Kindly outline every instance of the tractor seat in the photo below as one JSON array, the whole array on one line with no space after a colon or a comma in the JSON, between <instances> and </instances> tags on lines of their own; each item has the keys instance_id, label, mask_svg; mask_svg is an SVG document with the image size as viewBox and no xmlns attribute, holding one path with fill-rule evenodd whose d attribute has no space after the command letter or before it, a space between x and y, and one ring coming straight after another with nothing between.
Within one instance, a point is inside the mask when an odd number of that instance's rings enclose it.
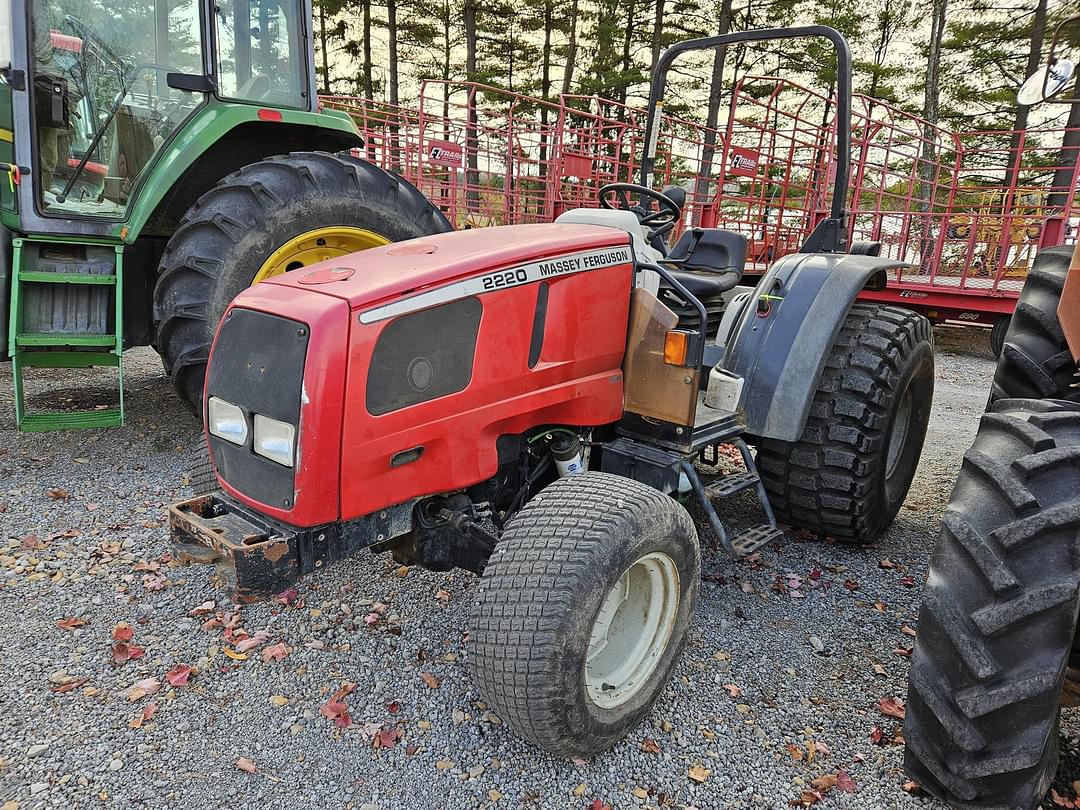
<instances>
[{"instance_id":1,"label":"tractor seat","mask_svg":"<svg viewBox=\"0 0 1080 810\"><path fill-rule=\"evenodd\" d=\"M701 273L711 273L735 276L735 281L731 285L737 282L744 269L747 251L747 238L741 234L723 229L694 227L685 231L668 253L665 260L674 265L681 271L691 271Z\"/></svg>"},{"instance_id":2,"label":"tractor seat","mask_svg":"<svg viewBox=\"0 0 1080 810\"><path fill-rule=\"evenodd\" d=\"M740 279L741 273L735 272L700 272L677 270L672 270L671 275L683 285L689 292L700 300L711 299L731 289L737 285Z\"/></svg>"}]
</instances>

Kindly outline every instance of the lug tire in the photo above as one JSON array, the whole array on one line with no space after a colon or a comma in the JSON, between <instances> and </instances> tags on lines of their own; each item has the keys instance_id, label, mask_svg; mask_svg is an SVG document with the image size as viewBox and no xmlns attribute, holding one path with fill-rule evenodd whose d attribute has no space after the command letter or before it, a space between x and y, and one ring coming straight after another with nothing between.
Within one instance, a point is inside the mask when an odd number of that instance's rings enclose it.
<instances>
[{"instance_id":1,"label":"lug tire","mask_svg":"<svg viewBox=\"0 0 1080 810\"><path fill-rule=\"evenodd\" d=\"M1028 810L1037 807L1052 781L1057 764L1059 708L1065 671L1074 643L1080 599L1080 557L1076 552L1080 529L1080 406L1058 401L1004 400L983 417L975 443L965 457L930 564L910 670L906 725L905 769L920 785L955 808Z\"/></svg>"},{"instance_id":2,"label":"lug tire","mask_svg":"<svg viewBox=\"0 0 1080 810\"><path fill-rule=\"evenodd\" d=\"M1011 317L1004 315L996 320L990 331L990 349L995 358L1000 358L1003 349L1004 343L1011 321Z\"/></svg>"},{"instance_id":3,"label":"lug tire","mask_svg":"<svg viewBox=\"0 0 1080 810\"><path fill-rule=\"evenodd\" d=\"M557 756L587 757L612 747L643 719L668 682L685 642L698 594L701 565L696 530L688 512L673 499L641 483L618 476L592 472L558 480L540 492L510 522L482 576L479 597L470 615L468 656L475 683L484 700L520 736ZM663 651L649 673L625 703L605 708L591 698L586 683L586 653L605 598L627 570L652 553L673 562L678 581L678 598Z\"/></svg>"},{"instance_id":4,"label":"lug tire","mask_svg":"<svg viewBox=\"0 0 1080 810\"><path fill-rule=\"evenodd\" d=\"M156 334L154 343L180 397L195 410L200 411L207 358L215 330L229 302L252 282L264 262L276 249L298 235L321 227L350 226L370 230L392 242L452 230L446 219L418 190L397 176L349 155L309 152L282 155L254 163L229 175L195 202L170 239L161 260L154 295Z\"/></svg>"},{"instance_id":5,"label":"lug tire","mask_svg":"<svg viewBox=\"0 0 1080 810\"><path fill-rule=\"evenodd\" d=\"M1072 246L1048 248L1039 252L1029 273L1004 340L993 381L989 404L1008 398L1049 398L1080 401L1080 390L1068 387L1077 381L1075 364L1066 344L1057 316L1057 309L1072 256Z\"/></svg>"},{"instance_id":6,"label":"lug tire","mask_svg":"<svg viewBox=\"0 0 1080 810\"><path fill-rule=\"evenodd\" d=\"M830 538L860 544L874 542L895 517L907 493L917 466L929 418L934 386L934 368L931 325L926 318L909 310L886 305L855 303L848 314L827 358L802 437L796 442L759 439L757 465L778 521Z\"/></svg>"}]
</instances>

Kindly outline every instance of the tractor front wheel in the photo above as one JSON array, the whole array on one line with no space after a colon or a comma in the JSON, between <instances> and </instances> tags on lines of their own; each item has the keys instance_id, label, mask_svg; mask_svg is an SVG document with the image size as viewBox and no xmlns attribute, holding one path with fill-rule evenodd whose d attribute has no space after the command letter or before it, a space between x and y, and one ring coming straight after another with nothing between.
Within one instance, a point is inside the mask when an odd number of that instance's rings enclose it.
<instances>
[{"instance_id":1,"label":"tractor front wheel","mask_svg":"<svg viewBox=\"0 0 1080 810\"><path fill-rule=\"evenodd\" d=\"M687 511L671 498L643 484L618 476L592 472L561 479L544 489L510 521L482 576L478 600L471 614L468 654L476 685L485 701L517 734L559 757L586 757L610 748L642 720L666 685L685 642L698 593L701 563L695 527Z\"/></svg>"},{"instance_id":2,"label":"tractor front wheel","mask_svg":"<svg viewBox=\"0 0 1080 810\"><path fill-rule=\"evenodd\" d=\"M229 302L246 287L281 273L371 247L450 230L450 223L417 189L395 175L348 155L311 152L269 158L236 171L202 196L188 212L169 241L161 260L154 298L156 329L155 345L179 395L196 411L200 409L209 348L218 324Z\"/></svg>"},{"instance_id":3,"label":"tractor front wheel","mask_svg":"<svg viewBox=\"0 0 1080 810\"><path fill-rule=\"evenodd\" d=\"M863 544L875 541L896 516L912 482L927 429L934 387L934 365L930 322L913 311L887 305L857 303L852 306L827 359L802 437L794 443L765 438L759 442L757 464L771 504L779 521L837 540Z\"/></svg>"}]
</instances>

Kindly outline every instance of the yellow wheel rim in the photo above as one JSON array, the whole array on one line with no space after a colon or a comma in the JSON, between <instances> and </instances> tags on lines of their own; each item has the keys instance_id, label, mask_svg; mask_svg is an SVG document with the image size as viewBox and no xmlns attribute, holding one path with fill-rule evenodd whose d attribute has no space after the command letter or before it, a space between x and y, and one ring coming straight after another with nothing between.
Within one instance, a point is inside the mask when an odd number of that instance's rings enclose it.
<instances>
[{"instance_id":1,"label":"yellow wheel rim","mask_svg":"<svg viewBox=\"0 0 1080 810\"><path fill-rule=\"evenodd\" d=\"M337 226L310 230L289 240L274 251L263 263L253 278L253 284L289 271L339 257L351 253L388 244L392 241L380 234L365 229L345 226Z\"/></svg>"}]
</instances>

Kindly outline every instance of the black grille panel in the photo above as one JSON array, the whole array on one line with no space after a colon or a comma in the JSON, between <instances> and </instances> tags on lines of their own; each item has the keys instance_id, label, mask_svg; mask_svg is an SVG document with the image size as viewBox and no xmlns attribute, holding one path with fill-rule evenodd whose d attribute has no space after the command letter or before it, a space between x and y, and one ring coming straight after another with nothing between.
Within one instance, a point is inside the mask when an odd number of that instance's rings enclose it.
<instances>
[{"instance_id":1,"label":"black grille panel","mask_svg":"<svg viewBox=\"0 0 1080 810\"><path fill-rule=\"evenodd\" d=\"M254 413L296 425L299 441L299 419L309 329L305 324L268 314L244 309L233 309L222 323L207 372L206 389L208 397L216 396L242 408L248 421L248 438L245 446L241 447L214 436L209 437L210 450L219 473L235 489L262 503L279 508L291 508L294 495L294 469L283 466L252 452Z\"/></svg>"}]
</instances>

